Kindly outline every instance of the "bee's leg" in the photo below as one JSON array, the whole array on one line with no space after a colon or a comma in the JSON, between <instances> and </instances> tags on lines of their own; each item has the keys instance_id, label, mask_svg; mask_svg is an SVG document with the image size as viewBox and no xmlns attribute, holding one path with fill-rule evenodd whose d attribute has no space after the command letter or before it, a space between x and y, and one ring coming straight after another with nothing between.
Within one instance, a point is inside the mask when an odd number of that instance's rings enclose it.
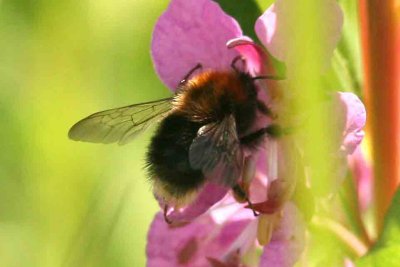
<instances>
[{"instance_id":1,"label":"bee's leg","mask_svg":"<svg viewBox=\"0 0 400 267\"><path fill-rule=\"evenodd\" d=\"M254 208L252 202L248 199L247 198L247 202L250 209L252 210L255 217L259 216L259 214Z\"/></svg>"},{"instance_id":2,"label":"bee's leg","mask_svg":"<svg viewBox=\"0 0 400 267\"><path fill-rule=\"evenodd\" d=\"M179 85L181 86L181 85L185 84L192 74L199 69L203 68L201 67L203 66L199 63L187 73L182 80L181 80Z\"/></svg>"},{"instance_id":3,"label":"bee's leg","mask_svg":"<svg viewBox=\"0 0 400 267\"><path fill-rule=\"evenodd\" d=\"M231 64L232 70L233 68L236 72L240 72L242 71L238 68L237 68L236 64L239 60L241 61L243 66L246 64L245 58L241 56L237 56L232 60Z\"/></svg>"},{"instance_id":4,"label":"bee's leg","mask_svg":"<svg viewBox=\"0 0 400 267\"><path fill-rule=\"evenodd\" d=\"M168 210L168 206L166 203L164 206L163 216L164 214L164 219L167 224L172 224L172 221L169 219L167 214Z\"/></svg>"},{"instance_id":5,"label":"bee's leg","mask_svg":"<svg viewBox=\"0 0 400 267\"><path fill-rule=\"evenodd\" d=\"M252 77L252 80L279 80L277 81L281 80L285 80L287 78L283 76L273 75L262 75L264 76L260 76Z\"/></svg>"},{"instance_id":6,"label":"bee's leg","mask_svg":"<svg viewBox=\"0 0 400 267\"><path fill-rule=\"evenodd\" d=\"M287 129L282 129L281 125L275 124L271 124L268 126L260 129L254 132L241 137L240 138L240 142L242 145L249 146L253 146L253 145L258 143L265 135L267 135L274 138L278 138L282 136L283 135L288 134L291 132Z\"/></svg>"},{"instance_id":7,"label":"bee's leg","mask_svg":"<svg viewBox=\"0 0 400 267\"><path fill-rule=\"evenodd\" d=\"M237 184L232 187L236 200L237 198L238 202L247 202L250 209L252 209L254 216L256 217L260 214L254 210L252 202L249 200L248 195L245 190L244 190L240 184Z\"/></svg>"}]
</instances>

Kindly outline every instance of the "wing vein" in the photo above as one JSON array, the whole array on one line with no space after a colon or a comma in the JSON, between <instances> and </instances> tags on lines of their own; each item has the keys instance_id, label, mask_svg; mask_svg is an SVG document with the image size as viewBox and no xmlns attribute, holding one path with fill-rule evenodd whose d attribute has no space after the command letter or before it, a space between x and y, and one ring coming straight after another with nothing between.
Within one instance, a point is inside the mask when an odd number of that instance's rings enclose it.
<instances>
[{"instance_id":1,"label":"wing vein","mask_svg":"<svg viewBox=\"0 0 400 267\"><path fill-rule=\"evenodd\" d=\"M74 140L98 143L114 143L112 142L126 143L133 139L136 134L148 128L153 123L164 117L172 108L172 97L163 99L119 108L102 111L91 115L75 124L69 131L69 137Z\"/></svg>"}]
</instances>

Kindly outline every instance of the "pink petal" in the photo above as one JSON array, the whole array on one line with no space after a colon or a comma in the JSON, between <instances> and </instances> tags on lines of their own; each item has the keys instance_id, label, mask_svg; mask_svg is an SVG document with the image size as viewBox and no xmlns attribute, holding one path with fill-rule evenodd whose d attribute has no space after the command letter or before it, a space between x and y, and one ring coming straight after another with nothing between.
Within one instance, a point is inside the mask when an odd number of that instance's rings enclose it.
<instances>
[{"instance_id":1,"label":"pink petal","mask_svg":"<svg viewBox=\"0 0 400 267\"><path fill-rule=\"evenodd\" d=\"M296 35L295 28L292 24L293 19L292 16L300 16L293 8L293 4L299 0L278 0L266 10L264 14L259 17L255 25L255 30L258 37L263 44L272 55L282 61L290 61L290 51L293 46L289 38ZM323 31L326 43L324 44L326 57L325 60L329 60L335 47L339 41L343 22L343 14L341 9L335 0L320 0L322 6L326 11L326 15L323 22L322 20Z\"/></svg>"},{"instance_id":2,"label":"pink petal","mask_svg":"<svg viewBox=\"0 0 400 267\"><path fill-rule=\"evenodd\" d=\"M193 203L184 208L180 209L176 209L172 211L172 212L168 214L168 218L173 222L187 222L191 221L197 217L201 215L210 209L213 205L219 201L226 195L230 188L225 187L211 183L207 183L200 192L196 198Z\"/></svg>"},{"instance_id":3,"label":"pink petal","mask_svg":"<svg viewBox=\"0 0 400 267\"><path fill-rule=\"evenodd\" d=\"M238 55L236 51L231 49L227 49L226 44L228 40L242 36L242 32L238 23L231 17L225 13L215 2L208 0L172 0L166 12L159 18L154 29L151 50L152 55L155 68L161 79L173 92L179 83L191 69L195 67L198 63L202 64L203 68L222 69L230 68L230 65L234 57Z\"/></svg>"},{"instance_id":4,"label":"pink petal","mask_svg":"<svg viewBox=\"0 0 400 267\"><path fill-rule=\"evenodd\" d=\"M268 190L264 188L264 197L261 201L253 202L253 207L257 212L269 214L277 212L292 196L297 182L296 180L300 178L304 175L304 167L301 163L299 151L293 141L290 137L283 137L278 140L267 140L266 146L271 147L275 147L275 149L269 149L267 156L268 159L264 159L264 161L268 161L267 172L268 170ZM265 168L264 164L260 163L259 167ZM257 177L262 176L262 173L258 173Z\"/></svg>"},{"instance_id":5,"label":"pink petal","mask_svg":"<svg viewBox=\"0 0 400 267\"><path fill-rule=\"evenodd\" d=\"M188 224L178 227L171 226L165 223L162 214L158 212L150 228L146 250L148 262L147 267L191 266L196 267L209 266L209 258L221 261L225 261L224 255L228 253L231 245L234 244L237 238L248 226L251 221L250 219L244 220L226 220L224 224L220 225L215 222L210 216L203 216Z\"/></svg>"},{"instance_id":6,"label":"pink petal","mask_svg":"<svg viewBox=\"0 0 400 267\"><path fill-rule=\"evenodd\" d=\"M266 56L263 51L261 47L256 44L248 37L244 36L237 38L227 41L227 48L233 48L241 54L246 60L246 69L251 75L256 76L261 74L264 72L263 67L266 60Z\"/></svg>"},{"instance_id":7,"label":"pink petal","mask_svg":"<svg viewBox=\"0 0 400 267\"><path fill-rule=\"evenodd\" d=\"M348 258L345 258L344 263L344 267L355 267L354 263Z\"/></svg>"},{"instance_id":8,"label":"pink petal","mask_svg":"<svg viewBox=\"0 0 400 267\"><path fill-rule=\"evenodd\" d=\"M348 157L350 166L357 185L358 198L360 207L362 211L365 211L369 206L371 202L372 198L373 183L372 174L372 166L363 153L362 149L359 145L353 154Z\"/></svg>"},{"instance_id":9,"label":"pink petal","mask_svg":"<svg viewBox=\"0 0 400 267\"><path fill-rule=\"evenodd\" d=\"M249 197L251 202L254 203L262 202L266 200L267 196L267 190L268 182L269 184L268 178L265 173L265 170L264 173L261 169L261 171L257 171L256 175L250 185L249 192ZM258 165L257 167L266 165L263 162L263 165L259 164ZM262 158L265 159L264 155Z\"/></svg>"},{"instance_id":10,"label":"pink petal","mask_svg":"<svg viewBox=\"0 0 400 267\"><path fill-rule=\"evenodd\" d=\"M338 95L339 99L341 102L342 109L345 115L345 128L343 132L343 141L342 145L341 150L348 154L352 154L356 148L361 142L363 140L364 134L363 128L364 128L366 120L366 111L364 106L360 99L354 94L345 92L339 92Z\"/></svg>"},{"instance_id":11,"label":"pink petal","mask_svg":"<svg viewBox=\"0 0 400 267\"><path fill-rule=\"evenodd\" d=\"M264 251L261 257L260 267L291 267L297 262L300 257L305 245L305 223L299 211L293 203L287 203L283 210L283 217L278 227L274 232L272 236L271 241L264 249Z\"/></svg>"},{"instance_id":12,"label":"pink petal","mask_svg":"<svg viewBox=\"0 0 400 267\"><path fill-rule=\"evenodd\" d=\"M211 219L207 217L203 219L181 227L172 227L165 223L162 213L158 213L151 224L149 233L146 251L147 257L147 267L154 267L187 266L187 262L192 262L197 256L202 239L206 239L209 234L215 226ZM199 265L191 265L195 267Z\"/></svg>"}]
</instances>

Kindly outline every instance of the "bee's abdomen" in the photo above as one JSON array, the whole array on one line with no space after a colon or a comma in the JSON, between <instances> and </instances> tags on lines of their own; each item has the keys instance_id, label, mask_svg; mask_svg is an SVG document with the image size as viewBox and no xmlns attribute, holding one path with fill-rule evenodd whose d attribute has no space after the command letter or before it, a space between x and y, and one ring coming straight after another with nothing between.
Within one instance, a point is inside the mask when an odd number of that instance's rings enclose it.
<instances>
[{"instance_id":1,"label":"bee's abdomen","mask_svg":"<svg viewBox=\"0 0 400 267\"><path fill-rule=\"evenodd\" d=\"M167 193L172 197L177 199L181 198L197 189L204 181L204 177L201 170L193 170L190 165L189 161L188 152L193 139L195 138L198 130L201 126L197 123L189 121L182 115L173 113L165 118L160 124L155 135L153 137L149 146L147 154L147 162L150 179L159 186L161 186L163 191Z\"/></svg>"}]
</instances>

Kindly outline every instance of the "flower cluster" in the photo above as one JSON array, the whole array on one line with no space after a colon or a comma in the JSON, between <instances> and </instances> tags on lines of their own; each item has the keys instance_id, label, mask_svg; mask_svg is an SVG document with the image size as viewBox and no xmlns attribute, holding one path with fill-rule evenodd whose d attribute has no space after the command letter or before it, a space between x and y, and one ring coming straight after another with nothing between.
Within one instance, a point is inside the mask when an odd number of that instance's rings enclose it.
<instances>
[{"instance_id":1,"label":"flower cluster","mask_svg":"<svg viewBox=\"0 0 400 267\"><path fill-rule=\"evenodd\" d=\"M256 153L247 156L242 179L248 182L250 199L255 210L261 213L256 218L252 211L236 201L229 188L206 182L191 205L177 208L169 207L168 218L174 223L166 224L162 211L156 215L149 231L147 249L148 267L175 266L292 266L299 259L305 244L305 227L304 216L291 199L297 183L306 173L296 146L290 136L274 140L267 140L265 145ZM172 0L168 8L158 21L154 31L151 50L156 71L163 82L174 92L181 78L197 64L201 63L204 69L226 70L230 69L232 60L241 55L246 61L246 71L255 76L265 74L268 58L263 48L277 58L289 64L290 58L285 45L285 33L290 32L290 25L286 25L283 18L289 13L292 0L278 0L255 22L255 30L264 48L260 47L243 34L239 24L222 10L218 4L210 0ZM341 128L338 139L337 154L343 159L354 151L363 138L362 129L365 123L365 108L357 97L350 93L338 93L335 101ZM339 39L342 22L342 12L334 0L322 0L329 6L331 11L326 30L330 32L331 38L325 52L328 60ZM274 101L268 90L260 90L259 98L270 103ZM260 124L271 123L260 118ZM260 83L260 87L266 86Z\"/></svg>"}]
</instances>

